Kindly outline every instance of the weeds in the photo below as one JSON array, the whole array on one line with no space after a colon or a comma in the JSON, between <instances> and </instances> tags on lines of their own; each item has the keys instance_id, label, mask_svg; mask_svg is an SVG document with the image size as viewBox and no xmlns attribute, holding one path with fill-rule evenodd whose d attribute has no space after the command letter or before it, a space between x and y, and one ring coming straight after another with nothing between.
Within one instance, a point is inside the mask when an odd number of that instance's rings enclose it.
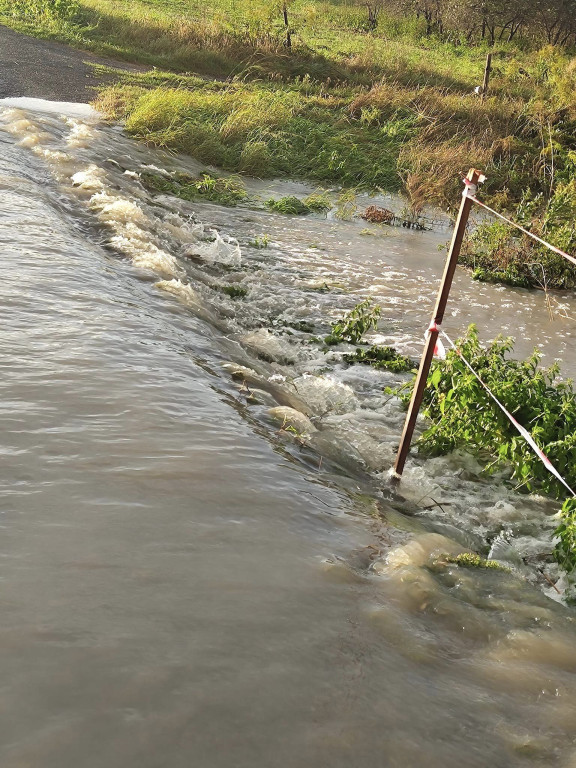
<instances>
[{"instance_id":1,"label":"weeds","mask_svg":"<svg viewBox=\"0 0 576 768\"><path fill-rule=\"evenodd\" d=\"M313 194L302 200L294 196L288 196L277 200L271 199L265 202L266 207L275 212L292 215L305 215L315 212L326 212L332 208L332 204L327 196L323 194Z\"/></svg>"},{"instance_id":2,"label":"weeds","mask_svg":"<svg viewBox=\"0 0 576 768\"><path fill-rule=\"evenodd\" d=\"M218 178L206 173L197 178L184 173L176 173L169 177L163 175L146 172L141 174L141 182L149 190L173 195L188 201L205 200L226 206L233 207L246 200L248 196L242 181L234 177L226 177Z\"/></svg>"},{"instance_id":3,"label":"weeds","mask_svg":"<svg viewBox=\"0 0 576 768\"><path fill-rule=\"evenodd\" d=\"M300 84L235 82L202 84L193 78L189 88L174 88L170 77L167 87L149 87L136 77L104 91L96 106L117 119L123 119L130 134L153 145L185 152L203 162L217 165L226 170L259 176L314 179L344 185L397 190L401 187L396 165L401 143L395 138L383 139L377 127L367 127L350 119L349 110L351 91L347 88L333 88L326 94L320 85L309 85L303 93ZM319 198L311 198L310 209L319 210ZM327 204L322 199L321 208L325 209Z\"/></svg>"},{"instance_id":4,"label":"weeds","mask_svg":"<svg viewBox=\"0 0 576 768\"><path fill-rule=\"evenodd\" d=\"M290 215L305 215L311 212L310 207L305 202L294 196L287 196L278 200L270 199L265 202L266 207L275 212Z\"/></svg>"},{"instance_id":5,"label":"weeds","mask_svg":"<svg viewBox=\"0 0 576 768\"><path fill-rule=\"evenodd\" d=\"M270 239L268 235L264 234L263 235L257 236L250 241L249 245L257 249L264 249L268 247L270 243Z\"/></svg>"},{"instance_id":6,"label":"weeds","mask_svg":"<svg viewBox=\"0 0 576 768\"><path fill-rule=\"evenodd\" d=\"M371 299L368 299L358 304L340 320L332 324L331 329L331 333L325 337L325 343L330 346L344 342L348 342L352 344L358 344L366 332L377 327L378 322L381 312L381 308L377 305L373 305Z\"/></svg>"},{"instance_id":7,"label":"weeds","mask_svg":"<svg viewBox=\"0 0 576 768\"><path fill-rule=\"evenodd\" d=\"M79 16L80 4L75 0L4 0L0 5L0 11L8 14L14 18L32 22L52 24L60 22L71 23Z\"/></svg>"},{"instance_id":8,"label":"weeds","mask_svg":"<svg viewBox=\"0 0 576 768\"><path fill-rule=\"evenodd\" d=\"M499 221L484 224L476 228L469 237L463 252L462 263L474 269L473 275L476 279L524 287L571 289L576 288L576 269L564 258L550 251L519 231ZM549 198L542 193L534 195L528 189L523 195L514 215L518 223L568 253L576 253L576 181L559 182Z\"/></svg>"},{"instance_id":9,"label":"weeds","mask_svg":"<svg viewBox=\"0 0 576 768\"><path fill-rule=\"evenodd\" d=\"M392 347L372 346L366 349L357 348L355 354L343 354L344 361L350 364L364 364L369 365L377 369L383 369L398 373L410 372L414 372L416 366L413 360L400 354Z\"/></svg>"},{"instance_id":10,"label":"weeds","mask_svg":"<svg viewBox=\"0 0 576 768\"><path fill-rule=\"evenodd\" d=\"M485 50L463 42L428 36L421 18L382 13L375 28L366 25L365 10L352 3L296 0L290 6L292 49L286 50L284 25L278 4L263 0L208 0L186 0L0 0L3 21L49 36L56 34L84 47L156 66L150 74L129 73L99 97L98 106L115 118L124 120L129 133L154 145L185 152L225 170L258 176L305 178L359 189L406 190L414 212L431 203L450 209L458 205L461 175L471 166L481 167L489 177L483 193L501 208L513 212L529 187L543 205L537 220L560 247L574 239L568 221L563 231L553 232L544 219L558 217L564 191L576 168L576 67L571 52L550 45L538 51L530 38L517 45L496 43L492 50L494 65L489 97L482 102L473 92L481 77ZM500 241L497 261L481 263L482 253L477 256L478 277L517 279L500 263L510 251L523 251L524 243ZM348 219L356 214L353 202L340 201L338 215ZM190 71L224 78L227 82L205 81ZM572 277L559 274L559 285L570 286ZM560 265L544 264L553 279ZM530 261L540 263L540 253L530 251ZM555 200L547 215L544 207L550 198Z\"/></svg>"},{"instance_id":11,"label":"weeds","mask_svg":"<svg viewBox=\"0 0 576 768\"><path fill-rule=\"evenodd\" d=\"M346 221L351 221L354 217L357 210L355 190L345 190L338 197L336 208L336 218Z\"/></svg>"},{"instance_id":12,"label":"weeds","mask_svg":"<svg viewBox=\"0 0 576 768\"><path fill-rule=\"evenodd\" d=\"M472 568L492 569L501 571L510 572L507 568L494 561L485 559L476 553L467 552L454 556L446 555L442 558L446 563L455 564L461 567Z\"/></svg>"},{"instance_id":13,"label":"weeds","mask_svg":"<svg viewBox=\"0 0 576 768\"><path fill-rule=\"evenodd\" d=\"M396 191L403 187L415 212L430 203L453 209L459 200L461 175L471 166L481 167L489 177L483 193L508 211L520 202L526 188L547 199L559 184L568 183L576 161L576 76L568 55L553 47L541 52L522 52L511 47L494 50L495 69L489 98L483 102L472 93L481 75L483 56L473 49L378 38L354 33L344 25L335 29L318 19L317 27L309 29L309 40L321 39L331 63L346 67L336 78L327 71L315 78L285 73L263 75L262 64L243 72L242 77L227 83L204 83L198 78L180 76L177 88L174 74L155 71L152 81L134 75L102 95L99 105L125 120L128 132L153 144L173 148L228 170L258 176L314 179L362 189ZM286 57L262 40L259 49L264 57L274 49L277 70L304 62L307 54L298 45ZM355 201L343 198L337 205L337 215L348 220L356 214ZM339 14L339 24L353 10ZM333 12L326 9L326 19L334 19ZM488 271L507 271L486 265ZM201 49L212 50L213 41Z\"/></svg>"},{"instance_id":14,"label":"weeds","mask_svg":"<svg viewBox=\"0 0 576 768\"><path fill-rule=\"evenodd\" d=\"M244 298L248 295L248 289L241 286L235 285L218 286L218 290L233 299Z\"/></svg>"},{"instance_id":15,"label":"weeds","mask_svg":"<svg viewBox=\"0 0 576 768\"><path fill-rule=\"evenodd\" d=\"M305 198L303 202L308 207L310 211L318 213L326 213L332 209L332 202L326 193L315 193Z\"/></svg>"}]
</instances>

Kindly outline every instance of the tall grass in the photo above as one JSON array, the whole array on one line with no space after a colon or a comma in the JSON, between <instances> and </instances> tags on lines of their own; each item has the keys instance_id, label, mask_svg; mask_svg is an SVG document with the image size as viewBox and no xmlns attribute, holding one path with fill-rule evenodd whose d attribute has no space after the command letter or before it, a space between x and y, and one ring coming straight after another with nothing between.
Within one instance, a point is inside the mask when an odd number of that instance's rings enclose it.
<instances>
[{"instance_id":1,"label":"tall grass","mask_svg":"<svg viewBox=\"0 0 576 768\"><path fill-rule=\"evenodd\" d=\"M190 154L204 162L217 164L225 169L260 176L287 176L308 178L347 185L400 189L396 165L402 137L407 129L405 117L390 118L384 131L380 125L370 125L350 113L351 93L345 89L323 91L321 87L301 81L292 85L244 82L198 85L194 89L156 88L149 90L126 85L106 90L97 105L115 117L124 119L129 133L154 145L173 148Z\"/></svg>"}]
</instances>

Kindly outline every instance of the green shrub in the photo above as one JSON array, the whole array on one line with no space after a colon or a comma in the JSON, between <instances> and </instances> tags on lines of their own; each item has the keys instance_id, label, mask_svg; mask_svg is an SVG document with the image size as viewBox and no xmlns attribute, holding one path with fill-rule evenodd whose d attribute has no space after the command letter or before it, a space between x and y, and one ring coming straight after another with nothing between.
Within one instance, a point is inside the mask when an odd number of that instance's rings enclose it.
<instances>
[{"instance_id":1,"label":"green shrub","mask_svg":"<svg viewBox=\"0 0 576 768\"><path fill-rule=\"evenodd\" d=\"M472 278L481 282L508 285L514 287L530 288L534 286L527 276L519 274L518 270L514 267L508 267L505 271L499 270L491 270L481 267L476 267L473 271Z\"/></svg>"},{"instance_id":2,"label":"green shrub","mask_svg":"<svg viewBox=\"0 0 576 768\"><path fill-rule=\"evenodd\" d=\"M571 289L576 287L576 268L569 261L546 248L516 229L501 221L492 221L481 225L473 231L466 242L461 261L465 265L473 268L474 279L524 287ZM576 254L576 180L559 183L550 198L541 193L534 195L529 190L525 192L513 215L518 223L562 250L572 255Z\"/></svg>"},{"instance_id":3,"label":"green shrub","mask_svg":"<svg viewBox=\"0 0 576 768\"><path fill-rule=\"evenodd\" d=\"M447 352L446 360L435 362L424 398L424 414L431 422L418 442L419 450L428 455L444 455L459 448L479 458L485 465L488 473L503 469L510 470L518 488L531 492L541 490L559 498L565 495L565 489L550 473L465 365L460 355L454 350ZM571 381L558 381L559 368L556 364L546 369L539 366L540 355L536 350L529 359L519 361L508 358L514 344L511 339L498 338L487 346L481 345L475 328L471 325L466 336L457 342L459 350L512 415L527 429L570 485L576 485L576 396ZM405 392L400 395L407 404L411 395Z\"/></svg>"}]
</instances>

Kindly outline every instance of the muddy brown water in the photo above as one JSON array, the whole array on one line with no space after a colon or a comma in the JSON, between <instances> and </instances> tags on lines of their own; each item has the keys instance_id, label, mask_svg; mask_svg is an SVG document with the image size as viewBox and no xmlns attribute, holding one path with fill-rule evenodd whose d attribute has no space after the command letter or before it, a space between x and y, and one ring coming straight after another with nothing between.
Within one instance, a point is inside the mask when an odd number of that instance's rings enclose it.
<instances>
[{"instance_id":1,"label":"muddy brown water","mask_svg":"<svg viewBox=\"0 0 576 768\"><path fill-rule=\"evenodd\" d=\"M255 319L290 306L293 318L329 317L334 308L312 283L343 283L342 306L375 283L365 276L392 272L432 242L413 232L374 242L374 262L357 245L370 237L341 222L287 220L267 214L199 206L192 220L176 201L152 201L124 168L172 160L136 145L81 107L24 102L0 106L0 219L3 264L0 405L1 498L0 761L3 768L176 768L193 765L199 768L419 767L576 765L576 677L574 614L517 572L465 570L437 562L437 556L461 546L385 503L368 475L347 470L350 454L307 452L264 417L289 367L263 361L255 353L264 342L271 357L289 354L294 338L279 336L280 353ZM321 433L338 445L337 423L366 386L364 405L352 411L397 433L398 418L368 402L380 385L359 375L356 387L337 378L300 382L299 396L332 409ZM247 366L269 382L253 401L229 373L228 363ZM418 348L417 323L391 314L390 325L378 331ZM240 281L256 295L241 307L209 286ZM274 239L271 261L247 241L265 231ZM467 499L468 487L452 477L451 493ZM497 289L471 287L461 275L460 284L492 298ZM201 229L202 222L219 226L221 240ZM401 292L416 299L414 289L396 277ZM520 310L512 292L509 325ZM203 255L191 268L184 250ZM315 366L313 353L292 367ZM524 305L537 306L538 297L521 294ZM345 253L356 266L353 283ZM419 264L421 277L433 266Z\"/></svg>"}]
</instances>

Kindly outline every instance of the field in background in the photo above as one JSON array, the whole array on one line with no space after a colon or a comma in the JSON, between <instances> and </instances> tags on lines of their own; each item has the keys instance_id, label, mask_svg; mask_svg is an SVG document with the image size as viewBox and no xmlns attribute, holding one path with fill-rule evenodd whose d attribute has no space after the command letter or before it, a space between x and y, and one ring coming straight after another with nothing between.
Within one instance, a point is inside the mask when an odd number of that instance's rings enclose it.
<instances>
[{"instance_id":1,"label":"field in background","mask_svg":"<svg viewBox=\"0 0 576 768\"><path fill-rule=\"evenodd\" d=\"M19 0L4 4L5 19L14 26L61 39L103 53L152 65L156 69L144 76L127 76L101 94L97 104L112 117L124 120L131 135L156 145L183 151L226 170L259 176L300 177L326 184L405 192L416 211L430 202L449 209L458 203L461 175L472 165L487 173L486 195L500 208L510 211L565 250L576 246L573 222L576 218L576 60L564 49L521 40L492 47L494 66L489 96L483 103L473 90L481 81L487 47L427 33L424 18L381 13L374 29L369 28L366 7L349 2L297 0L289 4L292 49L285 47L286 33L280 4L264 0ZM506 229L491 228L477 239L468 261L480 277L530 283L518 266L527 245L514 240ZM559 284L568 285L563 272Z\"/></svg>"}]
</instances>

